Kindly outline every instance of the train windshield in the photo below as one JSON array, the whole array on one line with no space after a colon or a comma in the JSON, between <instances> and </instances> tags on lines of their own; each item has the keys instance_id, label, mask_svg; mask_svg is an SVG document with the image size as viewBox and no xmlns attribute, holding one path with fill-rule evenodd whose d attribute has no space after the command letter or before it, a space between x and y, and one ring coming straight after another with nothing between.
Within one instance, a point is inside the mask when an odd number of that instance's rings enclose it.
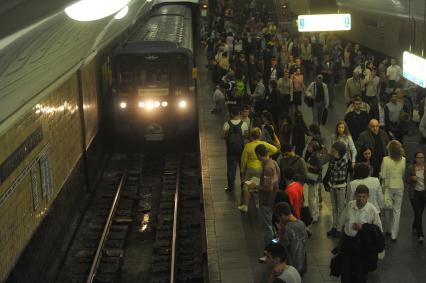
<instances>
[{"instance_id":1,"label":"train windshield","mask_svg":"<svg viewBox=\"0 0 426 283\"><path fill-rule=\"evenodd\" d=\"M116 78L119 88L124 89L129 88L138 89L139 94L150 93L145 90L151 90L156 89L157 93L161 88L164 95L168 94L172 88L188 86L189 79L188 62L187 62L178 56L169 56L162 58L153 55L147 56L132 56L119 56L117 63L117 74Z\"/></svg>"}]
</instances>

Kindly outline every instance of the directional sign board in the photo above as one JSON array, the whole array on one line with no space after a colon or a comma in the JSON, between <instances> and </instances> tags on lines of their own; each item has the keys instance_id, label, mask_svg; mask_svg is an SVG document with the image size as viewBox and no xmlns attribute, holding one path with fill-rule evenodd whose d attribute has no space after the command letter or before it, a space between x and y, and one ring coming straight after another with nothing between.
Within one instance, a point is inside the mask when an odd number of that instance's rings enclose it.
<instances>
[{"instance_id":1,"label":"directional sign board","mask_svg":"<svg viewBox=\"0 0 426 283\"><path fill-rule=\"evenodd\" d=\"M424 88L426 88L426 59L415 55L407 51L403 51L403 76L407 79Z\"/></svg>"},{"instance_id":2,"label":"directional sign board","mask_svg":"<svg viewBox=\"0 0 426 283\"><path fill-rule=\"evenodd\" d=\"M342 31L351 29L351 14L321 14L319 15L298 15L298 28L299 32L307 32L328 31Z\"/></svg>"}]
</instances>

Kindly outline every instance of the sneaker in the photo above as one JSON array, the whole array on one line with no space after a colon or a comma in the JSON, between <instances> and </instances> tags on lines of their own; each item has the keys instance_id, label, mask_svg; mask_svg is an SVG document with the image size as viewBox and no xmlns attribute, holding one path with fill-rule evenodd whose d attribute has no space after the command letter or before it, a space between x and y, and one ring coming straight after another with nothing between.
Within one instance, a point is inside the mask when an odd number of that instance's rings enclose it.
<instances>
[{"instance_id":1,"label":"sneaker","mask_svg":"<svg viewBox=\"0 0 426 283\"><path fill-rule=\"evenodd\" d=\"M263 264L266 263L266 256L261 256L263 257L258 258L258 262Z\"/></svg>"},{"instance_id":2,"label":"sneaker","mask_svg":"<svg viewBox=\"0 0 426 283\"><path fill-rule=\"evenodd\" d=\"M248 206L243 204L244 205L239 205L238 208L241 212L248 212Z\"/></svg>"},{"instance_id":3,"label":"sneaker","mask_svg":"<svg viewBox=\"0 0 426 283\"><path fill-rule=\"evenodd\" d=\"M327 235L328 237L335 236L337 232L336 228L332 228L331 230L327 232Z\"/></svg>"},{"instance_id":4,"label":"sneaker","mask_svg":"<svg viewBox=\"0 0 426 283\"><path fill-rule=\"evenodd\" d=\"M419 236L418 238L418 242L419 244L423 244L424 242L424 237L423 236Z\"/></svg>"},{"instance_id":5,"label":"sneaker","mask_svg":"<svg viewBox=\"0 0 426 283\"><path fill-rule=\"evenodd\" d=\"M233 189L228 187L226 187L225 190L225 192L233 192Z\"/></svg>"}]
</instances>

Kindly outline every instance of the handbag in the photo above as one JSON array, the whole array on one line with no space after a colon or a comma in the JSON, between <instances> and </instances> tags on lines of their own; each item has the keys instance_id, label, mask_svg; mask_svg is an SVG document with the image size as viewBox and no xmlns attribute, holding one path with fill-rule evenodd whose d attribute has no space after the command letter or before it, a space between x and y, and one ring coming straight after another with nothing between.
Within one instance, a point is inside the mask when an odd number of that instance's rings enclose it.
<instances>
[{"instance_id":1,"label":"handbag","mask_svg":"<svg viewBox=\"0 0 426 283\"><path fill-rule=\"evenodd\" d=\"M304 99L304 103L309 107L313 107L314 101L314 99L312 97L305 94Z\"/></svg>"},{"instance_id":2,"label":"handbag","mask_svg":"<svg viewBox=\"0 0 426 283\"><path fill-rule=\"evenodd\" d=\"M307 183L312 184L317 183L320 179L320 175L318 174L313 173L309 172L307 172L306 179L307 179Z\"/></svg>"},{"instance_id":3,"label":"handbag","mask_svg":"<svg viewBox=\"0 0 426 283\"><path fill-rule=\"evenodd\" d=\"M381 209L392 209L393 207L393 201L391 197L388 189L386 188L384 188L384 192L382 193L384 193L383 200L384 198L383 204L383 208Z\"/></svg>"}]
</instances>

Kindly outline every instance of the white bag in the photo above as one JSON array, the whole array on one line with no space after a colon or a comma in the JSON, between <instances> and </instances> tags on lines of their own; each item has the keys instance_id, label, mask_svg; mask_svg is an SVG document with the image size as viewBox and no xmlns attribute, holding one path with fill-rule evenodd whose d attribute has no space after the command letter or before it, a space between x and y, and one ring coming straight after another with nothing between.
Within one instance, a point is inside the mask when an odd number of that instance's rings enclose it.
<instances>
[{"instance_id":1,"label":"white bag","mask_svg":"<svg viewBox=\"0 0 426 283\"><path fill-rule=\"evenodd\" d=\"M392 209L393 207L393 201L391 197L388 189L386 188L384 188L383 205L382 209Z\"/></svg>"}]
</instances>

